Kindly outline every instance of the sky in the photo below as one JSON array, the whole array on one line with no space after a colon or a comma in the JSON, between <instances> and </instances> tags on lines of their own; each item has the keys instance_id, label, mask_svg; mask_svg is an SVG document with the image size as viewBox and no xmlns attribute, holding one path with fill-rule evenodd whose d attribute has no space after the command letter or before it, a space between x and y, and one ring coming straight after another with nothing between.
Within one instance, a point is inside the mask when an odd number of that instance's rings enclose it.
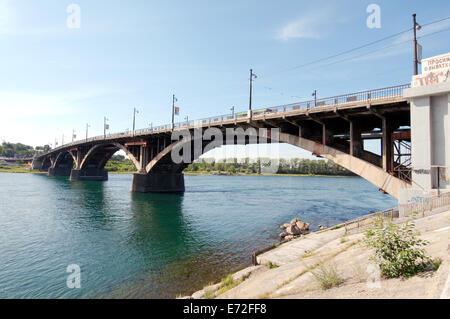
<instances>
[{"instance_id":1,"label":"sky","mask_svg":"<svg viewBox=\"0 0 450 319\"><path fill-rule=\"evenodd\" d=\"M421 1L265 1L261 0L237 1L204 1L44 0L0 0L0 141L19 142L35 146L63 140L70 141L74 129L78 139L84 138L89 123L89 136L103 135L104 116L108 118L111 133L132 129L133 107L137 107L136 129L170 123L172 94L177 95L180 114L175 120L194 119L229 113L232 106L243 111L248 107L248 81L250 67L258 77L254 82L253 109L292 103L310 99L312 91L317 90L318 98L407 83L411 81L413 68L412 53L412 32L404 33L359 50L314 64L303 65L412 28L412 13L417 13L418 23L424 25L450 16L450 2L437 0L432 3ZM418 34L424 58L449 52L450 19L422 27ZM285 157L310 157L309 153L283 144L279 149ZM366 10L372 3L380 7L379 24L368 28L367 19L374 12ZM371 144L366 148L378 153L379 145Z\"/></svg>"}]
</instances>

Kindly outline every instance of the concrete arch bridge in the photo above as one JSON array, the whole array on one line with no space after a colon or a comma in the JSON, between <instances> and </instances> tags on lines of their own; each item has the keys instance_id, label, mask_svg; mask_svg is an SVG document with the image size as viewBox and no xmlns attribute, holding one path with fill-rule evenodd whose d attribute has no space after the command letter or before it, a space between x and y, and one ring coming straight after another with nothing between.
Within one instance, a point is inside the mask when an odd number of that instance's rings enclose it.
<instances>
[{"instance_id":1,"label":"concrete arch bridge","mask_svg":"<svg viewBox=\"0 0 450 319\"><path fill-rule=\"evenodd\" d=\"M194 160L211 148L211 139L215 142L213 146L236 144L269 143L277 142L290 144L311 152L315 155L330 160L364 178L375 185L382 191L398 198L400 189L410 187L411 174L407 154L400 153L401 145L410 147L410 107L402 93L409 84L355 93L262 109L242 113L221 115L195 121L185 122L121 133L95 137L66 144L34 158L33 168L47 171L49 175L62 176L70 176L71 180L105 181L109 178L104 166L117 150L123 150L136 167L131 189L136 192L183 192L185 189L182 171ZM381 139L379 155L364 150L364 140ZM227 129L243 129L248 133L242 138L237 137L227 138ZM222 137L195 138L195 132L201 136L209 134L211 127L216 132L223 132ZM171 155L175 150L184 156L185 160L180 162L174 161ZM186 137L182 139L171 140L173 135Z\"/></svg>"}]
</instances>

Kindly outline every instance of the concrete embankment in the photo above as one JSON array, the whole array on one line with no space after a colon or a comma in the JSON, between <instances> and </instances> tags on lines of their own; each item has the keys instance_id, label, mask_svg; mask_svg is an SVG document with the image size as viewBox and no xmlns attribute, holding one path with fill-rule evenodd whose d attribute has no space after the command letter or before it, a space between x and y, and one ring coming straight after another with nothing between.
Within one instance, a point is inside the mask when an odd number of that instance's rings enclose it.
<instances>
[{"instance_id":1,"label":"concrete embankment","mask_svg":"<svg viewBox=\"0 0 450 319\"><path fill-rule=\"evenodd\" d=\"M450 230L450 208L428 214L415 220L416 227L421 233L420 238L430 241L425 250L431 258L442 258L442 263L438 270L420 274L407 280L397 279L380 279L376 274L375 267L369 258L372 252L362 244L364 227L350 233L343 227L312 233L282 244L275 248L258 256L257 261L259 265L246 268L232 275L232 278L194 293L191 298L329 298L450 298L449 264ZM313 274L318 268L332 264L342 281L338 286L327 290L322 290ZM396 219L395 223L402 223L407 219Z\"/></svg>"}]
</instances>

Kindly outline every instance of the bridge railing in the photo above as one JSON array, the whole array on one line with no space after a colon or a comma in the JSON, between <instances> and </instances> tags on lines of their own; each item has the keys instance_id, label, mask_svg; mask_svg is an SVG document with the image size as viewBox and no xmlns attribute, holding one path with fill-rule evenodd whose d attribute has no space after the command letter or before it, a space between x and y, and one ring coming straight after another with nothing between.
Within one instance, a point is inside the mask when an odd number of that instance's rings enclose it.
<instances>
[{"instance_id":1,"label":"bridge railing","mask_svg":"<svg viewBox=\"0 0 450 319\"><path fill-rule=\"evenodd\" d=\"M253 111L253 115L257 115L271 113L275 113L291 111L301 109L309 109L317 107L329 106L366 101L371 101L395 97L398 96L402 96L403 90L410 87L410 84L405 84L396 86L358 92L349 94L341 95L319 99L306 101L298 103L295 103L260 109Z\"/></svg>"},{"instance_id":2,"label":"bridge railing","mask_svg":"<svg viewBox=\"0 0 450 319\"><path fill-rule=\"evenodd\" d=\"M396 86L364 91L354 93L301 102L257 109L252 112L254 116L265 114L269 114L292 111L302 109L309 109L319 107L328 106L365 101L372 101L395 97L402 96L403 90L410 87L410 83ZM172 128L172 123L135 130L134 132L129 130L124 132L115 133L93 137L62 145L51 150L51 152L60 149L74 146L83 142L92 142L108 138L118 138L130 135L139 135L147 133L168 130ZM185 121L174 123L173 128L179 128L198 125L212 124L228 120L243 118L248 116L247 110L243 112L239 112L209 117L197 120Z\"/></svg>"}]
</instances>

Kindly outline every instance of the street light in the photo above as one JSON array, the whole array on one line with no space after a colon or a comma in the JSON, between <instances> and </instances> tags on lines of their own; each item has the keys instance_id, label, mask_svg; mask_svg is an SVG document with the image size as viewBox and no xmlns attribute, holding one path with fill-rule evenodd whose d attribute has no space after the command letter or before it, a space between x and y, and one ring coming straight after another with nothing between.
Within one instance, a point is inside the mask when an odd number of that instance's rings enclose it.
<instances>
[{"instance_id":1,"label":"street light","mask_svg":"<svg viewBox=\"0 0 450 319\"><path fill-rule=\"evenodd\" d=\"M314 98L314 106L317 106L317 90L313 90L315 91L312 93L312 95Z\"/></svg>"},{"instance_id":2,"label":"street light","mask_svg":"<svg viewBox=\"0 0 450 319\"><path fill-rule=\"evenodd\" d=\"M104 118L104 138L106 138L106 130L109 130L109 124L106 123L106 121L110 120L105 117Z\"/></svg>"},{"instance_id":3,"label":"street light","mask_svg":"<svg viewBox=\"0 0 450 319\"><path fill-rule=\"evenodd\" d=\"M179 108L175 106L175 102L179 101L178 100L173 93L172 113L172 131L174 128L174 117L175 115L179 115Z\"/></svg>"},{"instance_id":4,"label":"street light","mask_svg":"<svg viewBox=\"0 0 450 319\"><path fill-rule=\"evenodd\" d=\"M90 126L87 122L86 127L86 142L88 139L88 129Z\"/></svg>"},{"instance_id":5,"label":"street light","mask_svg":"<svg viewBox=\"0 0 450 319\"><path fill-rule=\"evenodd\" d=\"M140 113L139 112L136 108L134 108L133 119L133 136L135 132L135 123L136 113Z\"/></svg>"},{"instance_id":6,"label":"street light","mask_svg":"<svg viewBox=\"0 0 450 319\"><path fill-rule=\"evenodd\" d=\"M235 108L233 105L230 110L232 111L232 117L234 120L234 116Z\"/></svg>"},{"instance_id":7,"label":"street light","mask_svg":"<svg viewBox=\"0 0 450 319\"><path fill-rule=\"evenodd\" d=\"M74 140L76 137L75 131L73 128L72 133L72 142L74 142Z\"/></svg>"},{"instance_id":8,"label":"street light","mask_svg":"<svg viewBox=\"0 0 450 319\"><path fill-rule=\"evenodd\" d=\"M187 127L189 124L188 116L185 117L186 125Z\"/></svg>"},{"instance_id":9,"label":"street light","mask_svg":"<svg viewBox=\"0 0 450 319\"><path fill-rule=\"evenodd\" d=\"M249 114L248 114L251 120L252 114L252 83L257 77L257 75L253 73L253 71L254 70L250 69L250 86L249 103Z\"/></svg>"}]
</instances>

